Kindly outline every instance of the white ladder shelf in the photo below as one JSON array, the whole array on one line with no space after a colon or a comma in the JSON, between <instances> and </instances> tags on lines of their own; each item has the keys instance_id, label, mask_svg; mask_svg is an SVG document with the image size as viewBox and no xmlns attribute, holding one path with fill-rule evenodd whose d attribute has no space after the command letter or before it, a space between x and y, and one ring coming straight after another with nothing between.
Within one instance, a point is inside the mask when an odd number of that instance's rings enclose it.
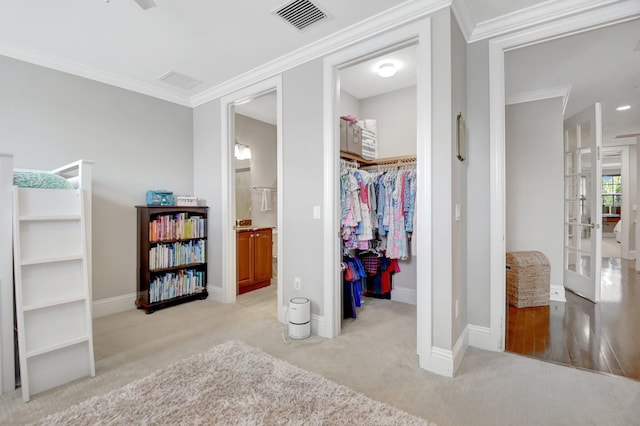
<instances>
[{"instance_id":1,"label":"white ladder shelf","mask_svg":"<svg viewBox=\"0 0 640 426\"><path fill-rule=\"evenodd\" d=\"M14 192L14 263L16 312L22 396L26 402L35 394L86 376L96 376L93 349L92 322L85 228L85 216L81 190L29 189L15 187Z\"/></svg>"}]
</instances>

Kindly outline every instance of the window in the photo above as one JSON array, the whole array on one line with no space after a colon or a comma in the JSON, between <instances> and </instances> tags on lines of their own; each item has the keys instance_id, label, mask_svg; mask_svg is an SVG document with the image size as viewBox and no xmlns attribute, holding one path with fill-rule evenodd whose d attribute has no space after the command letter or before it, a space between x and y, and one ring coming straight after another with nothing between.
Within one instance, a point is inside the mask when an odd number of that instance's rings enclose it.
<instances>
[{"instance_id":1,"label":"window","mask_svg":"<svg viewBox=\"0 0 640 426\"><path fill-rule=\"evenodd\" d=\"M621 175L602 175L602 198L603 214L613 214L620 215L621 197Z\"/></svg>"}]
</instances>

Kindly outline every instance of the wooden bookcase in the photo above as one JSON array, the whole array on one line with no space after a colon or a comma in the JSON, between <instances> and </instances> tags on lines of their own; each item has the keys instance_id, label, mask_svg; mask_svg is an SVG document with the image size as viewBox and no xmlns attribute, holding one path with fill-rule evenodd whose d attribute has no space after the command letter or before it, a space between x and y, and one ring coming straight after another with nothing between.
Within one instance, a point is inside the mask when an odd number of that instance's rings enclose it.
<instances>
[{"instance_id":1,"label":"wooden bookcase","mask_svg":"<svg viewBox=\"0 0 640 426\"><path fill-rule=\"evenodd\" d=\"M194 300L207 298L207 259L206 255L207 235L207 219L208 207L200 206L137 206L137 251L138 255L137 268L137 291L136 306L149 314L159 309Z\"/></svg>"}]
</instances>

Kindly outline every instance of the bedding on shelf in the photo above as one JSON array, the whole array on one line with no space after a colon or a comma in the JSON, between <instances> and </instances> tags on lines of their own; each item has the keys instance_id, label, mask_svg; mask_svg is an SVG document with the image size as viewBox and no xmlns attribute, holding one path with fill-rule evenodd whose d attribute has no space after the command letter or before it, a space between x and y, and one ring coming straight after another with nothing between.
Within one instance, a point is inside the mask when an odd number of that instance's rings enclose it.
<instances>
[{"instance_id":1,"label":"bedding on shelf","mask_svg":"<svg viewBox=\"0 0 640 426\"><path fill-rule=\"evenodd\" d=\"M61 176L47 171L27 170L15 169L13 172L13 185L24 188L36 188L59 189L78 189L73 183Z\"/></svg>"}]
</instances>

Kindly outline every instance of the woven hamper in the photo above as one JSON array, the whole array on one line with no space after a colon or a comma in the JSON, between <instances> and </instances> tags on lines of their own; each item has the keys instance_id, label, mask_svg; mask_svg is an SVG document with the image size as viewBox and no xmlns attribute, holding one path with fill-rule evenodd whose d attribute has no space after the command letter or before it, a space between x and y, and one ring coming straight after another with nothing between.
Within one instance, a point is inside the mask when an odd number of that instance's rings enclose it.
<instances>
[{"instance_id":1,"label":"woven hamper","mask_svg":"<svg viewBox=\"0 0 640 426\"><path fill-rule=\"evenodd\" d=\"M506 265L507 299L509 304L518 308L525 307L544 306L549 305L550 285L550 266L548 258L542 253L538 251L522 251L520 252L508 252L506 255Z\"/></svg>"}]
</instances>

